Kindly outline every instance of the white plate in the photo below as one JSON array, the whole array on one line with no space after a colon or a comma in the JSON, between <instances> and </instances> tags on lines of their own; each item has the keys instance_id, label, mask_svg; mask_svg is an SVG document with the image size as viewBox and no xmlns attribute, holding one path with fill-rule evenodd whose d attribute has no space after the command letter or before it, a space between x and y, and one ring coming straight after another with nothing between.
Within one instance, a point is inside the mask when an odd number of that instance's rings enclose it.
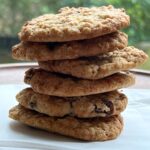
<instances>
[{"instance_id":1,"label":"white plate","mask_svg":"<svg viewBox=\"0 0 150 150\"><path fill-rule=\"evenodd\" d=\"M0 85L0 149L16 148L34 149L51 150L49 149L56 150L69 150L82 149L90 150L88 149L94 150L98 149L105 150L121 150L134 149L138 150L145 149L150 150L150 90L143 90L127 89L123 90L127 95L129 99L129 103L127 108L123 114L124 118L125 126L123 131L121 135L115 140L103 142L86 142L73 139L62 136L55 134L48 133L44 131L32 128L24 125L16 121L12 120L8 118L8 113L9 109L17 103L15 99L15 95L22 89L26 87L26 85Z\"/></svg>"}]
</instances>

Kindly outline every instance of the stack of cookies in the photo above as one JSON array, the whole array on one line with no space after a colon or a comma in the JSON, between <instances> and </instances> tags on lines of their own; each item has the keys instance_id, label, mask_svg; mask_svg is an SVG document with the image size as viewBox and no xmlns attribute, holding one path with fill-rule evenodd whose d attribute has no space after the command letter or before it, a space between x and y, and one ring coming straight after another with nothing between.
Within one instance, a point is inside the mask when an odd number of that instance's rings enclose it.
<instances>
[{"instance_id":1,"label":"stack of cookies","mask_svg":"<svg viewBox=\"0 0 150 150\"><path fill-rule=\"evenodd\" d=\"M130 22L129 16L125 13L124 9L117 9L112 6L102 6L104 7L81 8L71 8L67 7L60 9L57 14L47 14L34 19L28 22L23 26L19 35L21 42L13 47L12 52L13 57L19 60L38 61L39 67L38 69L29 69L25 74L24 82L30 85L32 88L27 88L18 93L16 97L19 105L12 108L9 113L10 118L14 119L31 126L49 131L76 138L89 141L98 140L102 141L116 138L121 133L123 126L123 121L120 113L125 110L127 103L127 97L122 93L118 89L127 87L135 83L134 75L126 70L128 70L144 63L148 57L144 52L133 47L127 47L128 41L127 35L119 30L128 26Z\"/></svg>"}]
</instances>

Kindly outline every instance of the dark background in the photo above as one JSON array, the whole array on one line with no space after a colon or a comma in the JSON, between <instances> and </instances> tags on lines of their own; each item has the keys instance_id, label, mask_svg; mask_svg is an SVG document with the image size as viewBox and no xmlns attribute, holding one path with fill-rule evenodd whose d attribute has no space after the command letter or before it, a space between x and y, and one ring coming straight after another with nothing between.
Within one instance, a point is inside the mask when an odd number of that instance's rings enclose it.
<instances>
[{"instance_id":1,"label":"dark background","mask_svg":"<svg viewBox=\"0 0 150 150\"><path fill-rule=\"evenodd\" d=\"M116 7L121 7L125 8L128 14L130 15L131 19L131 23L130 27L124 30L129 36L129 45L133 45L144 50L144 51L150 55L150 4L150 0L0 0L0 63L6 63L17 62L11 58L11 46L19 42L18 37L17 39L17 34L20 30L21 27L24 23L26 21L43 14L48 13L53 13L57 12L59 8L66 6L74 6L72 7L87 6L87 7L96 6L108 5L110 4L115 6ZM147 61L141 68L150 70L150 61Z\"/></svg>"}]
</instances>

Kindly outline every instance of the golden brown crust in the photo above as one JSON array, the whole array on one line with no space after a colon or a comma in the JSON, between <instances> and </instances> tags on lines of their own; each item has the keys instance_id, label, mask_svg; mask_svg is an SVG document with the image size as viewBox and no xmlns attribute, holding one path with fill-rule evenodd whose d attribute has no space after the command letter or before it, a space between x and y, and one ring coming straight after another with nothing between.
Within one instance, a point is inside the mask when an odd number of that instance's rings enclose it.
<instances>
[{"instance_id":1,"label":"golden brown crust","mask_svg":"<svg viewBox=\"0 0 150 150\"><path fill-rule=\"evenodd\" d=\"M39 94L35 92L30 88L26 88L17 94L16 98L20 105L24 106L26 108L34 110L38 112L46 114L50 116L62 117L66 115L75 116L81 118L102 117L107 117L115 115L119 115L126 108L127 102L127 97L123 94L117 91L111 91L111 92L94 95L79 97L67 97L69 98L61 97L49 96L47 95Z\"/></svg>"},{"instance_id":2,"label":"golden brown crust","mask_svg":"<svg viewBox=\"0 0 150 150\"><path fill-rule=\"evenodd\" d=\"M113 74L120 71L125 70L131 69L138 66L142 64L148 59L148 55L141 50L138 49L130 46L131 47L127 47L121 50L118 50L101 55L93 57L86 58L82 58L71 60L48 61L43 62L39 62L39 66L43 69L51 72L55 72L67 74L77 77L81 78L90 79L99 79Z\"/></svg>"},{"instance_id":3,"label":"golden brown crust","mask_svg":"<svg viewBox=\"0 0 150 150\"><path fill-rule=\"evenodd\" d=\"M77 78L64 75L56 74L44 71L45 70L39 69L30 69L25 73L25 77L24 79L25 83L30 84L35 92L42 93L40 94L45 94L49 95L66 97L81 96L95 94L102 93L114 90L121 88L130 86L130 85L134 84L135 80L134 76L130 73L117 73L108 77L101 79L97 80L93 80L79 79Z\"/></svg>"},{"instance_id":4,"label":"golden brown crust","mask_svg":"<svg viewBox=\"0 0 150 150\"><path fill-rule=\"evenodd\" d=\"M127 35L121 32L117 32L109 34L99 37L98 37L91 39L77 41L73 41L61 43L47 43L27 42L22 42L12 47L12 57L18 60L31 60L40 61L55 60L68 59L72 59L76 58L81 57L93 56L111 51L118 49L122 49L127 46L128 42L128 40Z\"/></svg>"},{"instance_id":5,"label":"golden brown crust","mask_svg":"<svg viewBox=\"0 0 150 150\"><path fill-rule=\"evenodd\" d=\"M18 105L10 110L9 113L9 117L15 120L17 120L21 122L30 126L38 128L49 131L49 132L53 132L68 136L79 139L83 140L94 141L98 140L101 141L110 140L115 138L121 133L123 126L123 121L121 117L120 116L116 116L108 118L99 118L83 119L79 119L72 117L66 117L62 118L50 117L31 110L26 109L23 107Z\"/></svg>"},{"instance_id":6,"label":"golden brown crust","mask_svg":"<svg viewBox=\"0 0 150 150\"><path fill-rule=\"evenodd\" d=\"M103 35L110 33L115 32L120 29L123 28L127 27L130 23L130 19L128 15L126 14L124 9L117 9L112 6L101 6L103 7L99 7L85 8L87 7L72 8L66 7L61 9L58 14L46 14L44 15L31 20L31 21L26 22L22 28L20 33L19 34L21 40L24 41L47 42L66 41L68 41L86 39L88 39Z\"/></svg>"}]
</instances>

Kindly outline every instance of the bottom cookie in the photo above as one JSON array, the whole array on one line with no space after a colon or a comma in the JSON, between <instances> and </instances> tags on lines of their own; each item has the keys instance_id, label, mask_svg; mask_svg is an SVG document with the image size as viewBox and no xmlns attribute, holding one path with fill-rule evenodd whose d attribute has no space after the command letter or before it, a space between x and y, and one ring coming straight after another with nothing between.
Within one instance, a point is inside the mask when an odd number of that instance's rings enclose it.
<instances>
[{"instance_id":1,"label":"bottom cookie","mask_svg":"<svg viewBox=\"0 0 150 150\"><path fill-rule=\"evenodd\" d=\"M53 132L68 136L79 139L91 141L95 141L97 140L102 141L114 139L121 133L123 126L123 121L121 117L119 116L115 116L108 118L96 118L84 119L80 119L72 117L66 117L60 118L54 117L50 117L32 110L27 109L19 105L14 107L9 111L9 117L15 120L17 120L21 122L30 126L38 128L49 131L49 132Z\"/></svg>"}]
</instances>

